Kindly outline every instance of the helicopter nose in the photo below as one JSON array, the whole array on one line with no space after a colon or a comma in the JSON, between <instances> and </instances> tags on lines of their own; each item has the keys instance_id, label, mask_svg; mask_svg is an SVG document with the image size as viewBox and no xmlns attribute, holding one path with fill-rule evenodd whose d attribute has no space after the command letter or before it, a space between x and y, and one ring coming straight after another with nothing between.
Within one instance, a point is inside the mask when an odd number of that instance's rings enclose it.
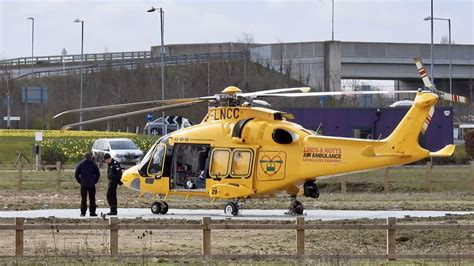
<instances>
[{"instance_id":1,"label":"helicopter nose","mask_svg":"<svg viewBox=\"0 0 474 266\"><path fill-rule=\"evenodd\" d=\"M121 179L123 185L131 189L139 191L140 189L140 178L141 177L137 176L136 171L134 171L133 167L124 172Z\"/></svg>"}]
</instances>

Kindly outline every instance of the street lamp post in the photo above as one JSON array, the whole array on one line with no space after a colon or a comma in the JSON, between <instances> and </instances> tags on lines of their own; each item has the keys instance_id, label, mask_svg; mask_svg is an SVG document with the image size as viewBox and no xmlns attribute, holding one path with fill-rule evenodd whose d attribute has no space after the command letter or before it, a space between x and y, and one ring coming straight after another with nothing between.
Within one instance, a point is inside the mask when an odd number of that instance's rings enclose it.
<instances>
[{"instance_id":1,"label":"street lamp post","mask_svg":"<svg viewBox=\"0 0 474 266\"><path fill-rule=\"evenodd\" d=\"M160 12L160 20L161 38L160 53L161 81L161 99L164 100L165 98L165 78L164 74L165 62L165 58L164 37L164 12L162 8L157 9L153 7L152 7L146 12L153 12L157 10ZM164 120L165 116L165 112L163 110L162 114L163 120L163 135L167 135L167 127Z\"/></svg>"},{"instance_id":2,"label":"street lamp post","mask_svg":"<svg viewBox=\"0 0 474 266\"><path fill-rule=\"evenodd\" d=\"M431 21L431 70L431 82L434 86L434 49L434 44L433 46L434 40L434 23L432 19ZM431 0L431 13L430 17L434 17L433 12L433 0Z\"/></svg>"},{"instance_id":3,"label":"street lamp post","mask_svg":"<svg viewBox=\"0 0 474 266\"><path fill-rule=\"evenodd\" d=\"M80 109L84 108L83 107L83 53L84 33L84 21L79 19L75 19L74 22L75 23L81 23L81 56L80 75ZM83 113L81 110L80 114L80 118L79 121L82 122L83 120ZM80 125L79 130L82 130L82 125Z\"/></svg>"},{"instance_id":4,"label":"street lamp post","mask_svg":"<svg viewBox=\"0 0 474 266\"><path fill-rule=\"evenodd\" d=\"M451 49L451 42L452 44L451 37L451 19L444 18L428 17L427 17L423 20L432 20L430 21L436 20L447 21L448 23L448 48L449 66L449 91L452 96L452 68Z\"/></svg>"},{"instance_id":5,"label":"street lamp post","mask_svg":"<svg viewBox=\"0 0 474 266\"><path fill-rule=\"evenodd\" d=\"M332 41L334 41L334 0L332 0Z\"/></svg>"},{"instance_id":6,"label":"street lamp post","mask_svg":"<svg viewBox=\"0 0 474 266\"><path fill-rule=\"evenodd\" d=\"M31 20L32 24L32 35L31 42L32 40L31 47L31 78L33 78L34 56L34 24L35 20L34 17L29 17L26 19ZM25 89L25 127L27 130L28 126L28 86L26 86Z\"/></svg>"}]
</instances>

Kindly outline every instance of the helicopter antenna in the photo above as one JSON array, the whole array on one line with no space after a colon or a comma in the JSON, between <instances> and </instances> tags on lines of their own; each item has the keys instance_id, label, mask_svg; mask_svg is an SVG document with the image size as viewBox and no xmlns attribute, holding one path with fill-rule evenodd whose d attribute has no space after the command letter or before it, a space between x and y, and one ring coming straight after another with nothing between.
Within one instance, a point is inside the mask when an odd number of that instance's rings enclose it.
<instances>
[{"instance_id":1,"label":"helicopter antenna","mask_svg":"<svg viewBox=\"0 0 474 266\"><path fill-rule=\"evenodd\" d=\"M322 125L322 120L319 124L318 128L316 130L316 134L318 132Z\"/></svg>"},{"instance_id":2,"label":"helicopter antenna","mask_svg":"<svg viewBox=\"0 0 474 266\"><path fill-rule=\"evenodd\" d=\"M382 133L380 133L378 139L376 140L380 140L382 136Z\"/></svg>"}]
</instances>

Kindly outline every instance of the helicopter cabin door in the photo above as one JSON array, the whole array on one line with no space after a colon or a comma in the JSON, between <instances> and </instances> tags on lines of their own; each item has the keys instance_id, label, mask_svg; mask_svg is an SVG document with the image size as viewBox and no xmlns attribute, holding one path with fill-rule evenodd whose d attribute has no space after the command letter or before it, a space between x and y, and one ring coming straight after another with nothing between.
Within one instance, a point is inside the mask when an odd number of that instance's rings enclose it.
<instances>
[{"instance_id":1,"label":"helicopter cabin door","mask_svg":"<svg viewBox=\"0 0 474 266\"><path fill-rule=\"evenodd\" d=\"M237 186L242 185L249 189L253 188L252 172L255 158L255 151L251 148L223 148L217 147L212 149L209 170L209 175L212 179L214 183L231 183Z\"/></svg>"},{"instance_id":2,"label":"helicopter cabin door","mask_svg":"<svg viewBox=\"0 0 474 266\"><path fill-rule=\"evenodd\" d=\"M173 190L205 190L206 186L206 179L208 171L210 147L210 145L200 144L176 143L174 149L172 167L170 182L170 188Z\"/></svg>"}]
</instances>

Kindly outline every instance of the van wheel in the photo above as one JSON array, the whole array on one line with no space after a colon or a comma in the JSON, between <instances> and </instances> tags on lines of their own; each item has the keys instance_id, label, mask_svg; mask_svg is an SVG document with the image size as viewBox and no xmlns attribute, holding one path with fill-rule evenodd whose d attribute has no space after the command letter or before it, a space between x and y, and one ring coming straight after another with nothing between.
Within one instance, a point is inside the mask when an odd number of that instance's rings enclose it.
<instances>
[{"instance_id":1,"label":"van wheel","mask_svg":"<svg viewBox=\"0 0 474 266\"><path fill-rule=\"evenodd\" d=\"M154 128L152 130L151 128L150 134L153 135L162 135L162 134L158 129Z\"/></svg>"}]
</instances>

